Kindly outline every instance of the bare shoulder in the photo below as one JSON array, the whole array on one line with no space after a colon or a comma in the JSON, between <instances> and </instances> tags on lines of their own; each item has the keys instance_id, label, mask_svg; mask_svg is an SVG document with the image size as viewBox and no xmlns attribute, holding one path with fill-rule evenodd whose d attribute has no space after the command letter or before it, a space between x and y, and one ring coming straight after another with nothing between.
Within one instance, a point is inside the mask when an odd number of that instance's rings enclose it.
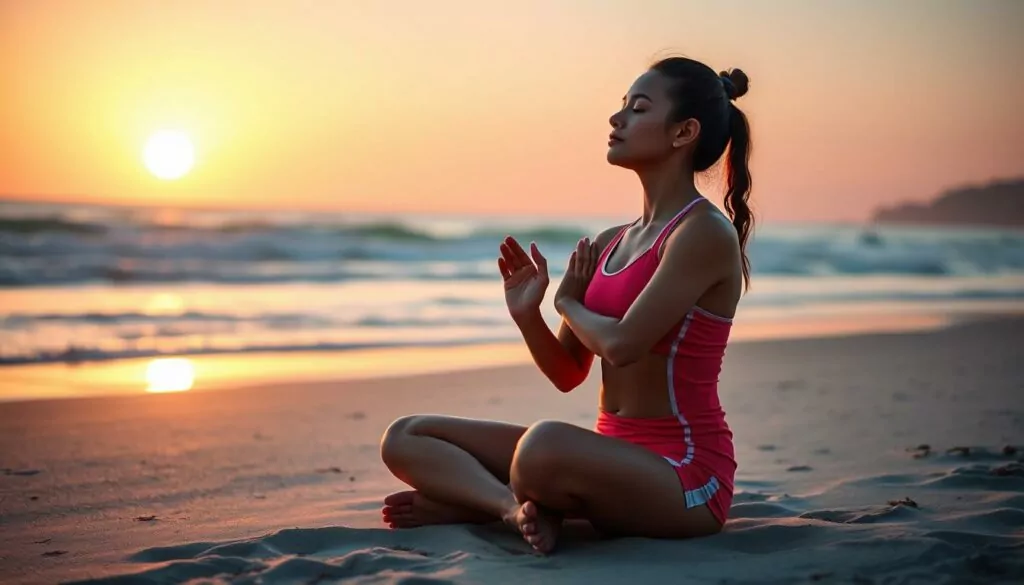
<instances>
[{"instance_id":1,"label":"bare shoulder","mask_svg":"<svg viewBox=\"0 0 1024 585\"><path fill-rule=\"evenodd\" d=\"M699 250L698 255L708 260L719 261L736 257L740 254L740 247L736 229L727 216L715 207L710 205L699 210L695 210L666 238L663 255L678 257Z\"/></svg>"},{"instance_id":2,"label":"bare shoulder","mask_svg":"<svg viewBox=\"0 0 1024 585\"><path fill-rule=\"evenodd\" d=\"M620 231L629 224L620 224L605 229L599 232L592 240L597 244L598 251L597 249L598 254L602 253Z\"/></svg>"}]
</instances>

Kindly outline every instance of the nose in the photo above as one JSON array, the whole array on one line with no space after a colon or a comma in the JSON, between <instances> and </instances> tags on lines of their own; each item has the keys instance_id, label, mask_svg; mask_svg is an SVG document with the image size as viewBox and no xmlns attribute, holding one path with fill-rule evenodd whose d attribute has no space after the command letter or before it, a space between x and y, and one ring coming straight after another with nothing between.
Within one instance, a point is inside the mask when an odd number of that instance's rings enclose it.
<instances>
[{"instance_id":1,"label":"nose","mask_svg":"<svg viewBox=\"0 0 1024 585\"><path fill-rule=\"evenodd\" d=\"M610 116L609 121L610 125L616 130L622 127L622 111L618 111Z\"/></svg>"}]
</instances>

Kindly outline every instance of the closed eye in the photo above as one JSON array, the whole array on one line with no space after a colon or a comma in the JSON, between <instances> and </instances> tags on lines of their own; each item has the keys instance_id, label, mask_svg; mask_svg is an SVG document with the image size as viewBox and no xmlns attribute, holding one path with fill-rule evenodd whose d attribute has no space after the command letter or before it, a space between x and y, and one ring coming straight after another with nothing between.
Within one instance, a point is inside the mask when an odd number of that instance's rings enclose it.
<instances>
[{"instance_id":1,"label":"closed eye","mask_svg":"<svg viewBox=\"0 0 1024 585\"><path fill-rule=\"evenodd\" d=\"M631 102L633 105L631 109L634 113L641 113L646 112L649 108L649 97L643 94L639 94L631 97L631 99L623 98L622 107L626 108Z\"/></svg>"}]
</instances>

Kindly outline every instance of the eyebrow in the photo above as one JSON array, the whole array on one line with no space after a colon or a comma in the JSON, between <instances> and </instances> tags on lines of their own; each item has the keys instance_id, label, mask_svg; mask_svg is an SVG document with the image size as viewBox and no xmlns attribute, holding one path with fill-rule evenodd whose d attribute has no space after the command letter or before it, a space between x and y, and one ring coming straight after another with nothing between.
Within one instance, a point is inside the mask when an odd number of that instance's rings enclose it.
<instances>
[{"instance_id":1,"label":"eyebrow","mask_svg":"<svg viewBox=\"0 0 1024 585\"><path fill-rule=\"evenodd\" d=\"M636 93L638 94L634 94L633 98L636 99L642 98L647 100L649 101L653 101L648 95L641 93ZM623 96L622 100L625 104L626 100L627 102L626 97L628 96Z\"/></svg>"}]
</instances>

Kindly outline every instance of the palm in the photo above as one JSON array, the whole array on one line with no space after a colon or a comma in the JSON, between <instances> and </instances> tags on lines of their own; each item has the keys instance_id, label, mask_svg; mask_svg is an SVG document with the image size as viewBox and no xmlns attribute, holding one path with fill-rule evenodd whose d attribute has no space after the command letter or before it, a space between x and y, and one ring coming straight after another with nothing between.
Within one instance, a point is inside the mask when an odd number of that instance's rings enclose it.
<instances>
[{"instance_id":1,"label":"palm","mask_svg":"<svg viewBox=\"0 0 1024 585\"><path fill-rule=\"evenodd\" d=\"M548 283L538 272L537 268L532 264L518 268L505 283L505 297L507 306L510 312L515 313L528 311L539 306L542 300Z\"/></svg>"},{"instance_id":2,"label":"palm","mask_svg":"<svg viewBox=\"0 0 1024 585\"><path fill-rule=\"evenodd\" d=\"M498 267L503 279L506 303L509 311L514 317L525 315L539 308L549 282L547 262L535 244L531 244L530 256L526 253L514 238L508 236L500 246L501 255L498 260Z\"/></svg>"}]
</instances>

